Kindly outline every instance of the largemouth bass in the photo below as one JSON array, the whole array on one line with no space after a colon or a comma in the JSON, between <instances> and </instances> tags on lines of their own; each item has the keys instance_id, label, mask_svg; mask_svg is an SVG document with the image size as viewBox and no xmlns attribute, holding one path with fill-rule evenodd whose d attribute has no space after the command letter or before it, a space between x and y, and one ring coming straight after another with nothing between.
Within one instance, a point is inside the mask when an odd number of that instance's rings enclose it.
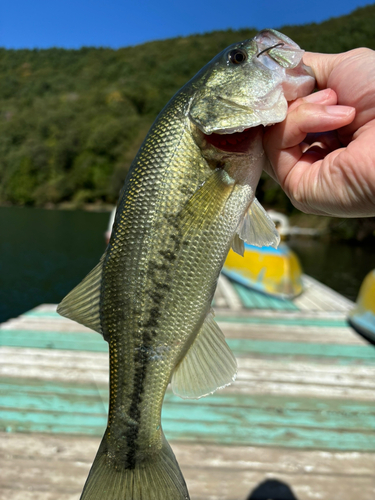
<instances>
[{"instance_id":1,"label":"largemouth bass","mask_svg":"<svg viewBox=\"0 0 375 500\"><path fill-rule=\"evenodd\" d=\"M169 381L175 393L184 398L199 398L231 383L237 374L236 361L212 315L211 304L220 271L231 245L239 253L243 252L243 240L256 245L278 244L278 236L273 224L254 197L257 184L266 160L262 145L263 127L284 120L287 110L287 101L309 93L314 88L314 78L302 62L303 51L290 39L276 31L264 30L253 39L231 45L209 63L175 95L158 116L133 162L120 197L110 242L100 262L91 272L59 305L58 312L101 333L109 344L110 358L110 397L108 425L81 496L81 500L180 500L189 498L185 482L173 453L161 429L161 407Z\"/></svg>"}]
</instances>

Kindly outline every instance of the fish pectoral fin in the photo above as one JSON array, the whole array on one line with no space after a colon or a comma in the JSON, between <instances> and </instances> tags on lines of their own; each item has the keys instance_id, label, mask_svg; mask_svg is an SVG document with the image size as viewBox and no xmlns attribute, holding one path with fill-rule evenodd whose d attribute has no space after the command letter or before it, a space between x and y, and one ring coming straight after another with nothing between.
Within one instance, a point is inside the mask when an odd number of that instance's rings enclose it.
<instances>
[{"instance_id":1,"label":"fish pectoral fin","mask_svg":"<svg viewBox=\"0 0 375 500\"><path fill-rule=\"evenodd\" d=\"M235 357L226 343L224 335L215 321L213 311L211 311L207 316L195 340L185 356L177 366L172 376L172 389L175 394L183 398L199 398L212 393L219 389L231 384L235 380L237 372L237 363Z\"/></svg>"},{"instance_id":2,"label":"fish pectoral fin","mask_svg":"<svg viewBox=\"0 0 375 500\"><path fill-rule=\"evenodd\" d=\"M101 286L104 254L95 268L84 278L82 282L73 289L61 302L56 309L59 314L77 322L103 335L100 319L100 294Z\"/></svg>"},{"instance_id":3,"label":"fish pectoral fin","mask_svg":"<svg viewBox=\"0 0 375 500\"><path fill-rule=\"evenodd\" d=\"M239 238L249 244L261 247L262 246L270 246L277 248L280 241L280 236L276 228L274 223L263 207L261 205L256 198L255 198L240 225L237 231Z\"/></svg>"},{"instance_id":4,"label":"fish pectoral fin","mask_svg":"<svg viewBox=\"0 0 375 500\"><path fill-rule=\"evenodd\" d=\"M232 250L238 254L243 257L244 255L245 248L244 246L244 242L236 232L233 238L231 246Z\"/></svg>"},{"instance_id":5,"label":"fish pectoral fin","mask_svg":"<svg viewBox=\"0 0 375 500\"><path fill-rule=\"evenodd\" d=\"M208 177L199 187L188 201L179 214L178 221L183 238L189 235L211 229L213 221L219 218L227 201L232 193L235 183L234 181L225 170L217 168Z\"/></svg>"}]
</instances>

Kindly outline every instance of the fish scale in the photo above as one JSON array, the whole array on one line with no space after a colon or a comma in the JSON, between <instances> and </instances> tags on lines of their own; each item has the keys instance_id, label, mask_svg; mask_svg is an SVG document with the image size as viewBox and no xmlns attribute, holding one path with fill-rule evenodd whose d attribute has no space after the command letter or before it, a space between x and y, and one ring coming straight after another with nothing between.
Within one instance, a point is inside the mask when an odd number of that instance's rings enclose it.
<instances>
[{"instance_id":1,"label":"fish scale","mask_svg":"<svg viewBox=\"0 0 375 500\"><path fill-rule=\"evenodd\" d=\"M286 36L267 29L249 40L228 47L208 64L174 96L156 119L133 162L120 197L110 242L99 264L59 305L58 312L101 333L109 343L110 359L110 399L108 425L81 496L81 500L180 500L189 498L185 482L173 453L164 436L161 425L161 407L169 381L176 395L187 398L199 398L233 382L237 369L236 361L214 319L211 304L220 271L230 247L241 253L245 241L260 245L278 244L278 235L272 222L253 196L265 161L262 143L262 126L285 119L288 98L293 99L312 90L315 81L301 62L303 51ZM284 95L283 85L286 81L289 95Z\"/></svg>"}]
</instances>

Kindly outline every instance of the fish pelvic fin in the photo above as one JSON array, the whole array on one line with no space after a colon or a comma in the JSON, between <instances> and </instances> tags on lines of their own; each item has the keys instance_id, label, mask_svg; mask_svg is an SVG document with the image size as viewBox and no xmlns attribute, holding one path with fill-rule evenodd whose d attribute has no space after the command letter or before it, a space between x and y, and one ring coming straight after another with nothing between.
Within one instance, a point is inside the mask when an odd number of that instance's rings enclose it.
<instances>
[{"instance_id":1,"label":"fish pelvic fin","mask_svg":"<svg viewBox=\"0 0 375 500\"><path fill-rule=\"evenodd\" d=\"M261 247L264 246L270 246L277 248L280 241L280 236L275 226L275 224L256 198L255 198L245 216L241 222L237 231L239 238L249 244ZM238 253L243 256L243 251L241 254L241 249L235 240L231 247Z\"/></svg>"},{"instance_id":2,"label":"fish pelvic fin","mask_svg":"<svg viewBox=\"0 0 375 500\"><path fill-rule=\"evenodd\" d=\"M235 252L241 256L242 256L243 258L245 249L244 245L244 242L236 232L235 234L232 241L231 247L233 250Z\"/></svg>"},{"instance_id":3,"label":"fish pelvic fin","mask_svg":"<svg viewBox=\"0 0 375 500\"><path fill-rule=\"evenodd\" d=\"M84 487L80 500L189 500L189 496L185 481L170 445L162 433L162 446L160 450L147 454L143 460L135 463L134 467L130 469L118 465L108 456L106 440L106 435L104 436Z\"/></svg>"},{"instance_id":4,"label":"fish pelvic fin","mask_svg":"<svg viewBox=\"0 0 375 500\"><path fill-rule=\"evenodd\" d=\"M62 301L57 308L57 313L79 323L99 333L103 334L101 326L100 315L100 297L104 255L103 255L99 262L88 275L84 278L82 282L73 289Z\"/></svg>"}]
</instances>

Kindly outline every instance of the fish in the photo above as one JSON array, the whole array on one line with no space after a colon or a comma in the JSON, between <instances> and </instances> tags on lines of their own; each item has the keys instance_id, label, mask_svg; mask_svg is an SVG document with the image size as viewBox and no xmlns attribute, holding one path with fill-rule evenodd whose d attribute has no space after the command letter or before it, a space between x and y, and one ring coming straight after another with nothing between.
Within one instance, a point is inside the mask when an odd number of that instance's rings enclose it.
<instances>
[{"instance_id":1,"label":"fish","mask_svg":"<svg viewBox=\"0 0 375 500\"><path fill-rule=\"evenodd\" d=\"M163 433L161 419L163 398L169 382L174 393L183 398L200 398L232 383L237 374L237 364L214 317L211 305L220 272L230 247L243 255L244 241L258 245L278 245L279 237L273 223L255 197L255 191L263 168L267 161L262 144L264 127L285 120L289 101L310 93L315 85L314 75L302 62L303 50L286 36L274 30L263 30L252 39L233 44L220 53L179 90L159 114L146 137L131 166L119 199L110 241L97 266L60 303L57 312L100 333L109 345L110 390L108 424L83 490L80 500L189 500L188 489L173 452Z\"/></svg>"}]
</instances>

